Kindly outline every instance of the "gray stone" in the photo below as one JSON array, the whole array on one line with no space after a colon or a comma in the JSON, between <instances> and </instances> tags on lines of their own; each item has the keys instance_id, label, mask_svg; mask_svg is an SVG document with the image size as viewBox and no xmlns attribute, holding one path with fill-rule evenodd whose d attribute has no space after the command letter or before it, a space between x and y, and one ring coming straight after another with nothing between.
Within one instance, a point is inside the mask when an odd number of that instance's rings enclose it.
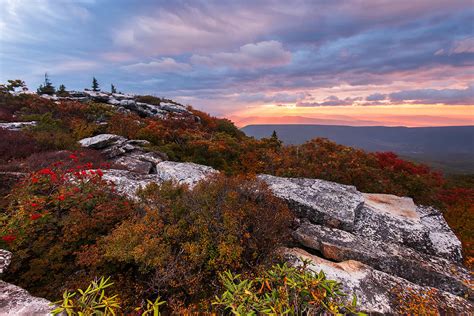
<instances>
[{"instance_id":1,"label":"gray stone","mask_svg":"<svg viewBox=\"0 0 474 316\"><path fill-rule=\"evenodd\" d=\"M298 266L303 264L303 260L309 262L308 268L316 273L323 271L328 279L335 280L342 283L343 288L346 293L352 293L356 295L359 309L367 313L375 314L392 315L399 314L399 304L396 299L396 293L397 291L410 289L417 292L432 291L436 292L436 299L440 302L439 309L441 314L455 315L471 315L474 307L470 302L462 298L446 292L427 287L420 286L406 280L374 269L369 266L357 261L351 260L338 263L332 262L310 254L303 250L296 248L291 249L282 249L281 251L292 264Z\"/></svg>"},{"instance_id":2,"label":"gray stone","mask_svg":"<svg viewBox=\"0 0 474 316\"><path fill-rule=\"evenodd\" d=\"M157 164L156 171L159 178L163 181L172 181L176 182L180 184L185 184L192 188L200 181L204 180L210 176L219 172L211 167L197 164L193 163L183 163L168 161L164 161Z\"/></svg>"},{"instance_id":3,"label":"gray stone","mask_svg":"<svg viewBox=\"0 0 474 316\"><path fill-rule=\"evenodd\" d=\"M441 214L441 212L433 208L420 207L416 206L411 198L397 196L384 194L364 194L364 206L358 210L355 220L354 233L376 241L385 241L404 245L424 253L444 258L456 262L462 262L462 248L461 243L451 230Z\"/></svg>"},{"instance_id":4,"label":"gray stone","mask_svg":"<svg viewBox=\"0 0 474 316\"><path fill-rule=\"evenodd\" d=\"M34 297L25 290L17 286L1 281L0 282L0 315L32 316L49 315L54 308L49 301L43 298Z\"/></svg>"},{"instance_id":5,"label":"gray stone","mask_svg":"<svg viewBox=\"0 0 474 316\"><path fill-rule=\"evenodd\" d=\"M126 155L128 156L123 156L118 158L118 159L113 160L114 163L122 166L128 170L136 173L143 174L147 174L154 173L155 168L155 164L152 163L148 161L142 160L139 157L135 156L130 156Z\"/></svg>"},{"instance_id":6,"label":"gray stone","mask_svg":"<svg viewBox=\"0 0 474 316\"><path fill-rule=\"evenodd\" d=\"M125 195L130 198L134 199L138 198L137 194L137 190L141 188L145 188L148 184L153 183L161 183L160 179L154 174L141 174L133 172L126 170L109 169L103 171L103 179L111 182L115 184L115 189L120 193Z\"/></svg>"},{"instance_id":7,"label":"gray stone","mask_svg":"<svg viewBox=\"0 0 474 316\"><path fill-rule=\"evenodd\" d=\"M356 260L372 266L376 269L408 280L419 285L432 287L461 296L469 295L470 290L465 282L474 282L468 270L445 259L428 255L400 245L379 241L369 240L345 231L313 224L304 221L293 234L295 238L301 245L319 252L325 258L337 261Z\"/></svg>"},{"instance_id":8,"label":"gray stone","mask_svg":"<svg viewBox=\"0 0 474 316\"><path fill-rule=\"evenodd\" d=\"M268 175L259 175L258 178L266 182L275 195L287 201L297 216L309 219L311 222L350 231L353 229L356 210L358 210L363 204L363 195L352 186L343 185L332 182L317 179L295 178L285 178Z\"/></svg>"},{"instance_id":9,"label":"gray stone","mask_svg":"<svg viewBox=\"0 0 474 316\"><path fill-rule=\"evenodd\" d=\"M133 199L137 199L136 191L140 188L144 188L151 183L161 184L165 181L173 181L178 184L186 184L192 189L197 183L219 172L210 167L191 163L181 163L166 161L156 164L157 172L156 174L141 174L127 170L123 170L111 169L102 171L104 174L103 179L114 183L117 191Z\"/></svg>"},{"instance_id":10,"label":"gray stone","mask_svg":"<svg viewBox=\"0 0 474 316\"><path fill-rule=\"evenodd\" d=\"M128 139L127 144L143 146L146 146L152 144L149 141L145 140L129 140Z\"/></svg>"},{"instance_id":11,"label":"gray stone","mask_svg":"<svg viewBox=\"0 0 474 316\"><path fill-rule=\"evenodd\" d=\"M1 281L0 282L0 315L19 315L23 316L38 315L50 315L50 312L53 308L48 300L31 296L27 291L17 286ZM10 263L12 254L8 251L0 249L0 274L5 272Z\"/></svg>"},{"instance_id":12,"label":"gray stone","mask_svg":"<svg viewBox=\"0 0 474 316\"><path fill-rule=\"evenodd\" d=\"M9 265L10 265L12 253L6 250L0 249L0 274L4 273Z\"/></svg>"},{"instance_id":13,"label":"gray stone","mask_svg":"<svg viewBox=\"0 0 474 316\"><path fill-rule=\"evenodd\" d=\"M160 108L164 110L169 112L182 113L191 113L183 106L178 104L168 103L160 103Z\"/></svg>"},{"instance_id":14,"label":"gray stone","mask_svg":"<svg viewBox=\"0 0 474 316\"><path fill-rule=\"evenodd\" d=\"M28 122L14 122L4 123L0 123L0 129L6 129L12 131L19 131L23 129L24 128L29 127L36 126L37 122L35 121L32 121Z\"/></svg>"},{"instance_id":15,"label":"gray stone","mask_svg":"<svg viewBox=\"0 0 474 316\"><path fill-rule=\"evenodd\" d=\"M120 144L125 142L127 140L124 137L112 134L101 134L91 137L82 139L78 142L80 143L82 147L97 149L101 149L114 145Z\"/></svg>"}]
</instances>

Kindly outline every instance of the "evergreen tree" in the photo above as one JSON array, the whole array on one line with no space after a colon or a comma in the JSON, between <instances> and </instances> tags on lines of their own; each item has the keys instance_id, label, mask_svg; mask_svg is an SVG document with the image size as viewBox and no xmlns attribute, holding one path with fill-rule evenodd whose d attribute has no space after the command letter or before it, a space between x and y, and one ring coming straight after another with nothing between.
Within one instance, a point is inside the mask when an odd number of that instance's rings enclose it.
<instances>
[{"instance_id":1,"label":"evergreen tree","mask_svg":"<svg viewBox=\"0 0 474 316\"><path fill-rule=\"evenodd\" d=\"M277 140L278 140L278 137L276 131L274 130L271 136L272 139Z\"/></svg>"},{"instance_id":2,"label":"evergreen tree","mask_svg":"<svg viewBox=\"0 0 474 316\"><path fill-rule=\"evenodd\" d=\"M40 86L37 90L37 94L43 95L41 94L53 95L56 93L56 89L55 88L50 81L47 73L45 73L45 77L44 84L40 85Z\"/></svg>"},{"instance_id":3,"label":"evergreen tree","mask_svg":"<svg viewBox=\"0 0 474 316\"><path fill-rule=\"evenodd\" d=\"M274 145L275 148L280 148L282 146L283 142L279 139L277 134L275 130L274 130L270 138L270 140Z\"/></svg>"},{"instance_id":4,"label":"evergreen tree","mask_svg":"<svg viewBox=\"0 0 474 316\"><path fill-rule=\"evenodd\" d=\"M59 87L58 92L57 90L57 95L61 97L65 97L69 96L69 92L65 90L67 89L66 88L64 84L61 84Z\"/></svg>"},{"instance_id":5,"label":"evergreen tree","mask_svg":"<svg viewBox=\"0 0 474 316\"><path fill-rule=\"evenodd\" d=\"M112 83L111 85L111 93L117 93L117 91L114 85Z\"/></svg>"},{"instance_id":6,"label":"evergreen tree","mask_svg":"<svg viewBox=\"0 0 474 316\"><path fill-rule=\"evenodd\" d=\"M92 85L92 91L98 92L99 91L100 91L99 85L97 80L94 76L93 78Z\"/></svg>"}]
</instances>

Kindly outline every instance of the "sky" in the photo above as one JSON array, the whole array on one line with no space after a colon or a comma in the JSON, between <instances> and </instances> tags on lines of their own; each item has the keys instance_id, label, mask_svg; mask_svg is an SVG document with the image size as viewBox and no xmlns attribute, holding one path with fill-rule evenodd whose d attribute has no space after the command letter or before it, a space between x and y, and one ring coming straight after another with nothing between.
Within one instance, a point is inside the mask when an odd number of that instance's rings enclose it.
<instances>
[{"instance_id":1,"label":"sky","mask_svg":"<svg viewBox=\"0 0 474 316\"><path fill-rule=\"evenodd\" d=\"M23 79L33 91L42 83L46 71L54 85L65 84L68 89L80 90L90 86L94 75L104 91L113 83L119 91L167 97L217 116L229 117L239 126L258 123L309 123L320 124L413 126L474 125L474 1L403 0L255 1L63 0L0 0L0 83L10 79Z\"/></svg>"}]
</instances>

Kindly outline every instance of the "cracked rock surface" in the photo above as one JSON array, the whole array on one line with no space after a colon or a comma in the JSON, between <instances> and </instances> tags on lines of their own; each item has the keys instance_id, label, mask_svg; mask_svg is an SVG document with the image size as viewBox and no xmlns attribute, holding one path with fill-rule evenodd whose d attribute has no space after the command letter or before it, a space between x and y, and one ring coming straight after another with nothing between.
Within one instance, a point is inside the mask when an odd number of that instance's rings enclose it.
<instances>
[{"instance_id":1,"label":"cracked rock surface","mask_svg":"<svg viewBox=\"0 0 474 316\"><path fill-rule=\"evenodd\" d=\"M424 287L396 276L377 270L370 266L354 260L350 260L339 262L332 262L309 253L301 249L295 248L281 250L287 259L295 265L302 265L304 259L310 262L308 268L316 273L323 270L327 278L337 280L342 283L343 288L346 293L354 293L357 297L358 304L363 311L370 314L395 315L399 315L396 292L405 289L410 289L421 291L433 289L428 287ZM441 302L446 313L450 315L471 315L474 305L470 302L460 297L447 292L434 289L437 297Z\"/></svg>"},{"instance_id":2,"label":"cracked rock surface","mask_svg":"<svg viewBox=\"0 0 474 316\"><path fill-rule=\"evenodd\" d=\"M35 315L39 316L46 315L50 315L50 312L53 308L48 300L30 295L26 290L14 285L0 280L0 315L9 315L28 316ZM11 253L0 248L0 274L4 273L10 263L11 257Z\"/></svg>"},{"instance_id":3,"label":"cracked rock surface","mask_svg":"<svg viewBox=\"0 0 474 316\"><path fill-rule=\"evenodd\" d=\"M443 304L456 312L465 311L466 306L472 308L473 292L472 285L474 281L471 273L462 264L462 250L461 243L447 224L440 211L431 207L416 205L411 198L384 194L369 194L360 192L354 187L316 179L294 178L285 178L266 175L259 175L260 179L266 182L275 195L285 200L296 215L299 224L293 233L295 243L306 250L294 249L290 253L304 254L319 269L337 271L332 276L338 281L349 284L362 298L360 304L361 310L384 314L394 313L393 304L388 302L388 285L382 282L382 276L390 281L391 286L397 283L408 284L419 290L438 289ZM361 280L361 270L364 276Z\"/></svg>"}]
</instances>

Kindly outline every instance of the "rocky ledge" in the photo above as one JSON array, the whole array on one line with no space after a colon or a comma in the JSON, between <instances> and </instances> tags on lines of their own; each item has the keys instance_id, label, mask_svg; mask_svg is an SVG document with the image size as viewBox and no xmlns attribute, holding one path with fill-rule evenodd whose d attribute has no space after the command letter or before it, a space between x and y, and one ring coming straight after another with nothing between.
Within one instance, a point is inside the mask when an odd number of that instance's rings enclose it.
<instances>
[{"instance_id":1,"label":"rocky ledge","mask_svg":"<svg viewBox=\"0 0 474 316\"><path fill-rule=\"evenodd\" d=\"M48 300L42 298L38 298L31 295L25 290L19 287L0 280L0 315L10 315L27 316L34 315L39 316L46 315L50 315L50 311L53 309ZM11 253L5 250L0 249L0 274L4 272L10 263Z\"/></svg>"},{"instance_id":2,"label":"rocky ledge","mask_svg":"<svg viewBox=\"0 0 474 316\"><path fill-rule=\"evenodd\" d=\"M416 205L411 198L382 194L369 194L360 192L354 187L316 179L284 178L259 174L258 179L265 182L275 195L286 201L298 218L291 243L296 247L282 249L283 255L294 264L301 264L303 260L308 260L310 269L318 272L322 269L329 278L340 281L348 292L356 293L361 311L377 314L397 314L401 298L396 295L407 291L414 291L420 293L434 293L437 306L441 307L444 313L469 315L474 309L473 303L472 275L462 264L461 244L447 224L440 211L433 208ZM171 180L192 187L201 181L217 173L213 168L197 164L166 161L166 154L147 150L148 142L141 140L128 140L120 136L109 134L104 134L81 140L80 145L101 151L119 168L104 171L104 178L114 183L118 191L135 199L137 190L151 183L160 183ZM22 292L9 291L10 295L27 295ZM0 301L0 315L5 310Z\"/></svg>"},{"instance_id":3,"label":"rocky ledge","mask_svg":"<svg viewBox=\"0 0 474 316\"><path fill-rule=\"evenodd\" d=\"M472 274L462 266L461 243L449 227L439 210L416 205L411 198L382 194L368 194L357 191L355 187L316 179L284 178L261 174L258 178L266 182L275 195L285 200L298 218L299 225L292 233L298 247L282 251L295 262L300 262L301 258L309 260L314 271L324 270L328 276L342 282L348 291L356 293L360 298L359 303L363 311L385 314L397 313L392 292L400 288L423 292L436 291L438 304L449 314L469 314L473 309L473 281Z\"/></svg>"},{"instance_id":4,"label":"rocky ledge","mask_svg":"<svg viewBox=\"0 0 474 316\"><path fill-rule=\"evenodd\" d=\"M83 102L91 101L105 103L109 104L117 108L121 112L134 112L143 117L156 117L165 118L171 114L178 115L191 115L191 112L183 105L176 102L157 98L157 100L160 100L159 104L151 104L140 102L138 96L129 94L115 93L111 93L99 91L86 90L82 91L70 91L69 96L64 97L45 95L41 95L41 97L55 101L64 100L69 100Z\"/></svg>"}]
</instances>

